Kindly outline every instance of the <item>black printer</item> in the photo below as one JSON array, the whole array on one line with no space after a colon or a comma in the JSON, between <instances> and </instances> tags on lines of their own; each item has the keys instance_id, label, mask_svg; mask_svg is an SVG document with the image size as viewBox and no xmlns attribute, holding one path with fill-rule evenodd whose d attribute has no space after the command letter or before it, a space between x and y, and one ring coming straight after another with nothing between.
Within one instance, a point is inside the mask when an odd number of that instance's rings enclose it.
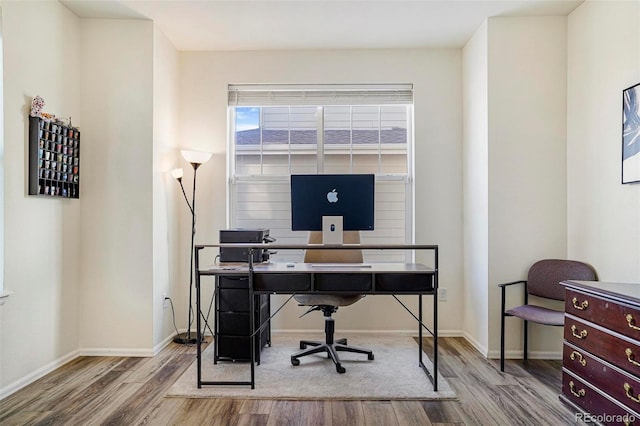
<instances>
[{"instance_id":1,"label":"black printer","mask_svg":"<svg viewBox=\"0 0 640 426\"><path fill-rule=\"evenodd\" d=\"M221 244L230 243L273 243L276 239L269 236L269 229L258 228L254 229L242 228L237 228L233 229L219 230L219 241ZM249 248L231 247L220 247L220 262L248 262ZM268 261L270 253L267 249L254 249L253 256L253 262L259 263Z\"/></svg>"}]
</instances>

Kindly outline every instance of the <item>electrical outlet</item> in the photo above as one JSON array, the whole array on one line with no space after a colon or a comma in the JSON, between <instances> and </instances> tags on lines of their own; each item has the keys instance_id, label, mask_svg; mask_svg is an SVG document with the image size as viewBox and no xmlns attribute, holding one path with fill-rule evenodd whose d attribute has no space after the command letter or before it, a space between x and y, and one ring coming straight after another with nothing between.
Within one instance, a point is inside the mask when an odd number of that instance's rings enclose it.
<instances>
[{"instance_id":1,"label":"electrical outlet","mask_svg":"<svg viewBox=\"0 0 640 426\"><path fill-rule=\"evenodd\" d=\"M169 297L165 294L162 295L163 301L163 309L167 309L169 306Z\"/></svg>"},{"instance_id":2,"label":"electrical outlet","mask_svg":"<svg viewBox=\"0 0 640 426\"><path fill-rule=\"evenodd\" d=\"M447 288L441 287L439 288L438 289L438 295L439 301L447 302Z\"/></svg>"}]
</instances>

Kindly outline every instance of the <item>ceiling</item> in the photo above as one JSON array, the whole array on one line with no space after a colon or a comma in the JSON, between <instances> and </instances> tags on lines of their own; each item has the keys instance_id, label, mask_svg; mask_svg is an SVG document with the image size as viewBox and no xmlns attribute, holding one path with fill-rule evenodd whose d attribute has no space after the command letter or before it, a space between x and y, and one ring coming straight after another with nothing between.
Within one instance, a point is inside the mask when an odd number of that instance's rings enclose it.
<instances>
[{"instance_id":1,"label":"ceiling","mask_svg":"<svg viewBox=\"0 0 640 426\"><path fill-rule=\"evenodd\" d=\"M254 50L321 49L398 48L461 48L486 18L500 16L523 16L568 15L585 0L499 0L495 1L469 0L252 0L60 0L81 18L134 19L152 19L178 50Z\"/></svg>"}]
</instances>

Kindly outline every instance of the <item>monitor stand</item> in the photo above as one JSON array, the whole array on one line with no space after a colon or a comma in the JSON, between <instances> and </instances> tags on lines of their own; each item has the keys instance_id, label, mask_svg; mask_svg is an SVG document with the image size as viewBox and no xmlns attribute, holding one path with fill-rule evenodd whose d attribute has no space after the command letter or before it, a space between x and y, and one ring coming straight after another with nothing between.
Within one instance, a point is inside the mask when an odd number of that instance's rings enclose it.
<instances>
[{"instance_id":1,"label":"monitor stand","mask_svg":"<svg viewBox=\"0 0 640 426\"><path fill-rule=\"evenodd\" d=\"M324 245L343 245L343 216L322 216L322 241Z\"/></svg>"}]
</instances>

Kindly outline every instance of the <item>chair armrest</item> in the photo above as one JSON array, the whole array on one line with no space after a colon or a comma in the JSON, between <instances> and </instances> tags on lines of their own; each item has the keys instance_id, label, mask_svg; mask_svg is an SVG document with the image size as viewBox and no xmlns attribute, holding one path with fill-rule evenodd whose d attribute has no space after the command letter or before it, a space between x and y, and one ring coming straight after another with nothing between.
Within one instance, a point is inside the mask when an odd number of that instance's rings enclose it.
<instances>
[{"instance_id":1,"label":"chair armrest","mask_svg":"<svg viewBox=\"0 0 640 426\"><path fill-rule=\"evenodd\" d=\"M506 288L513 285L518 284L524 284L524 304L526 305L528 302L527 284L527 280L520 280L516 281L498 284L501 289L501 310L503 318L505 314L506 304Z\"/></svg>"},{"instance_id":2,"label":"chair armrest","mask_svg":"<svg viewBox=\"0 0 640 426\"><path fill-rule=\"evenodd\" d=\"M498 284L498 286L502 288L513 285L518 284L526 284L526 280L520 280L516 281L505 283Z\"/></svg>"}]
</instances>

